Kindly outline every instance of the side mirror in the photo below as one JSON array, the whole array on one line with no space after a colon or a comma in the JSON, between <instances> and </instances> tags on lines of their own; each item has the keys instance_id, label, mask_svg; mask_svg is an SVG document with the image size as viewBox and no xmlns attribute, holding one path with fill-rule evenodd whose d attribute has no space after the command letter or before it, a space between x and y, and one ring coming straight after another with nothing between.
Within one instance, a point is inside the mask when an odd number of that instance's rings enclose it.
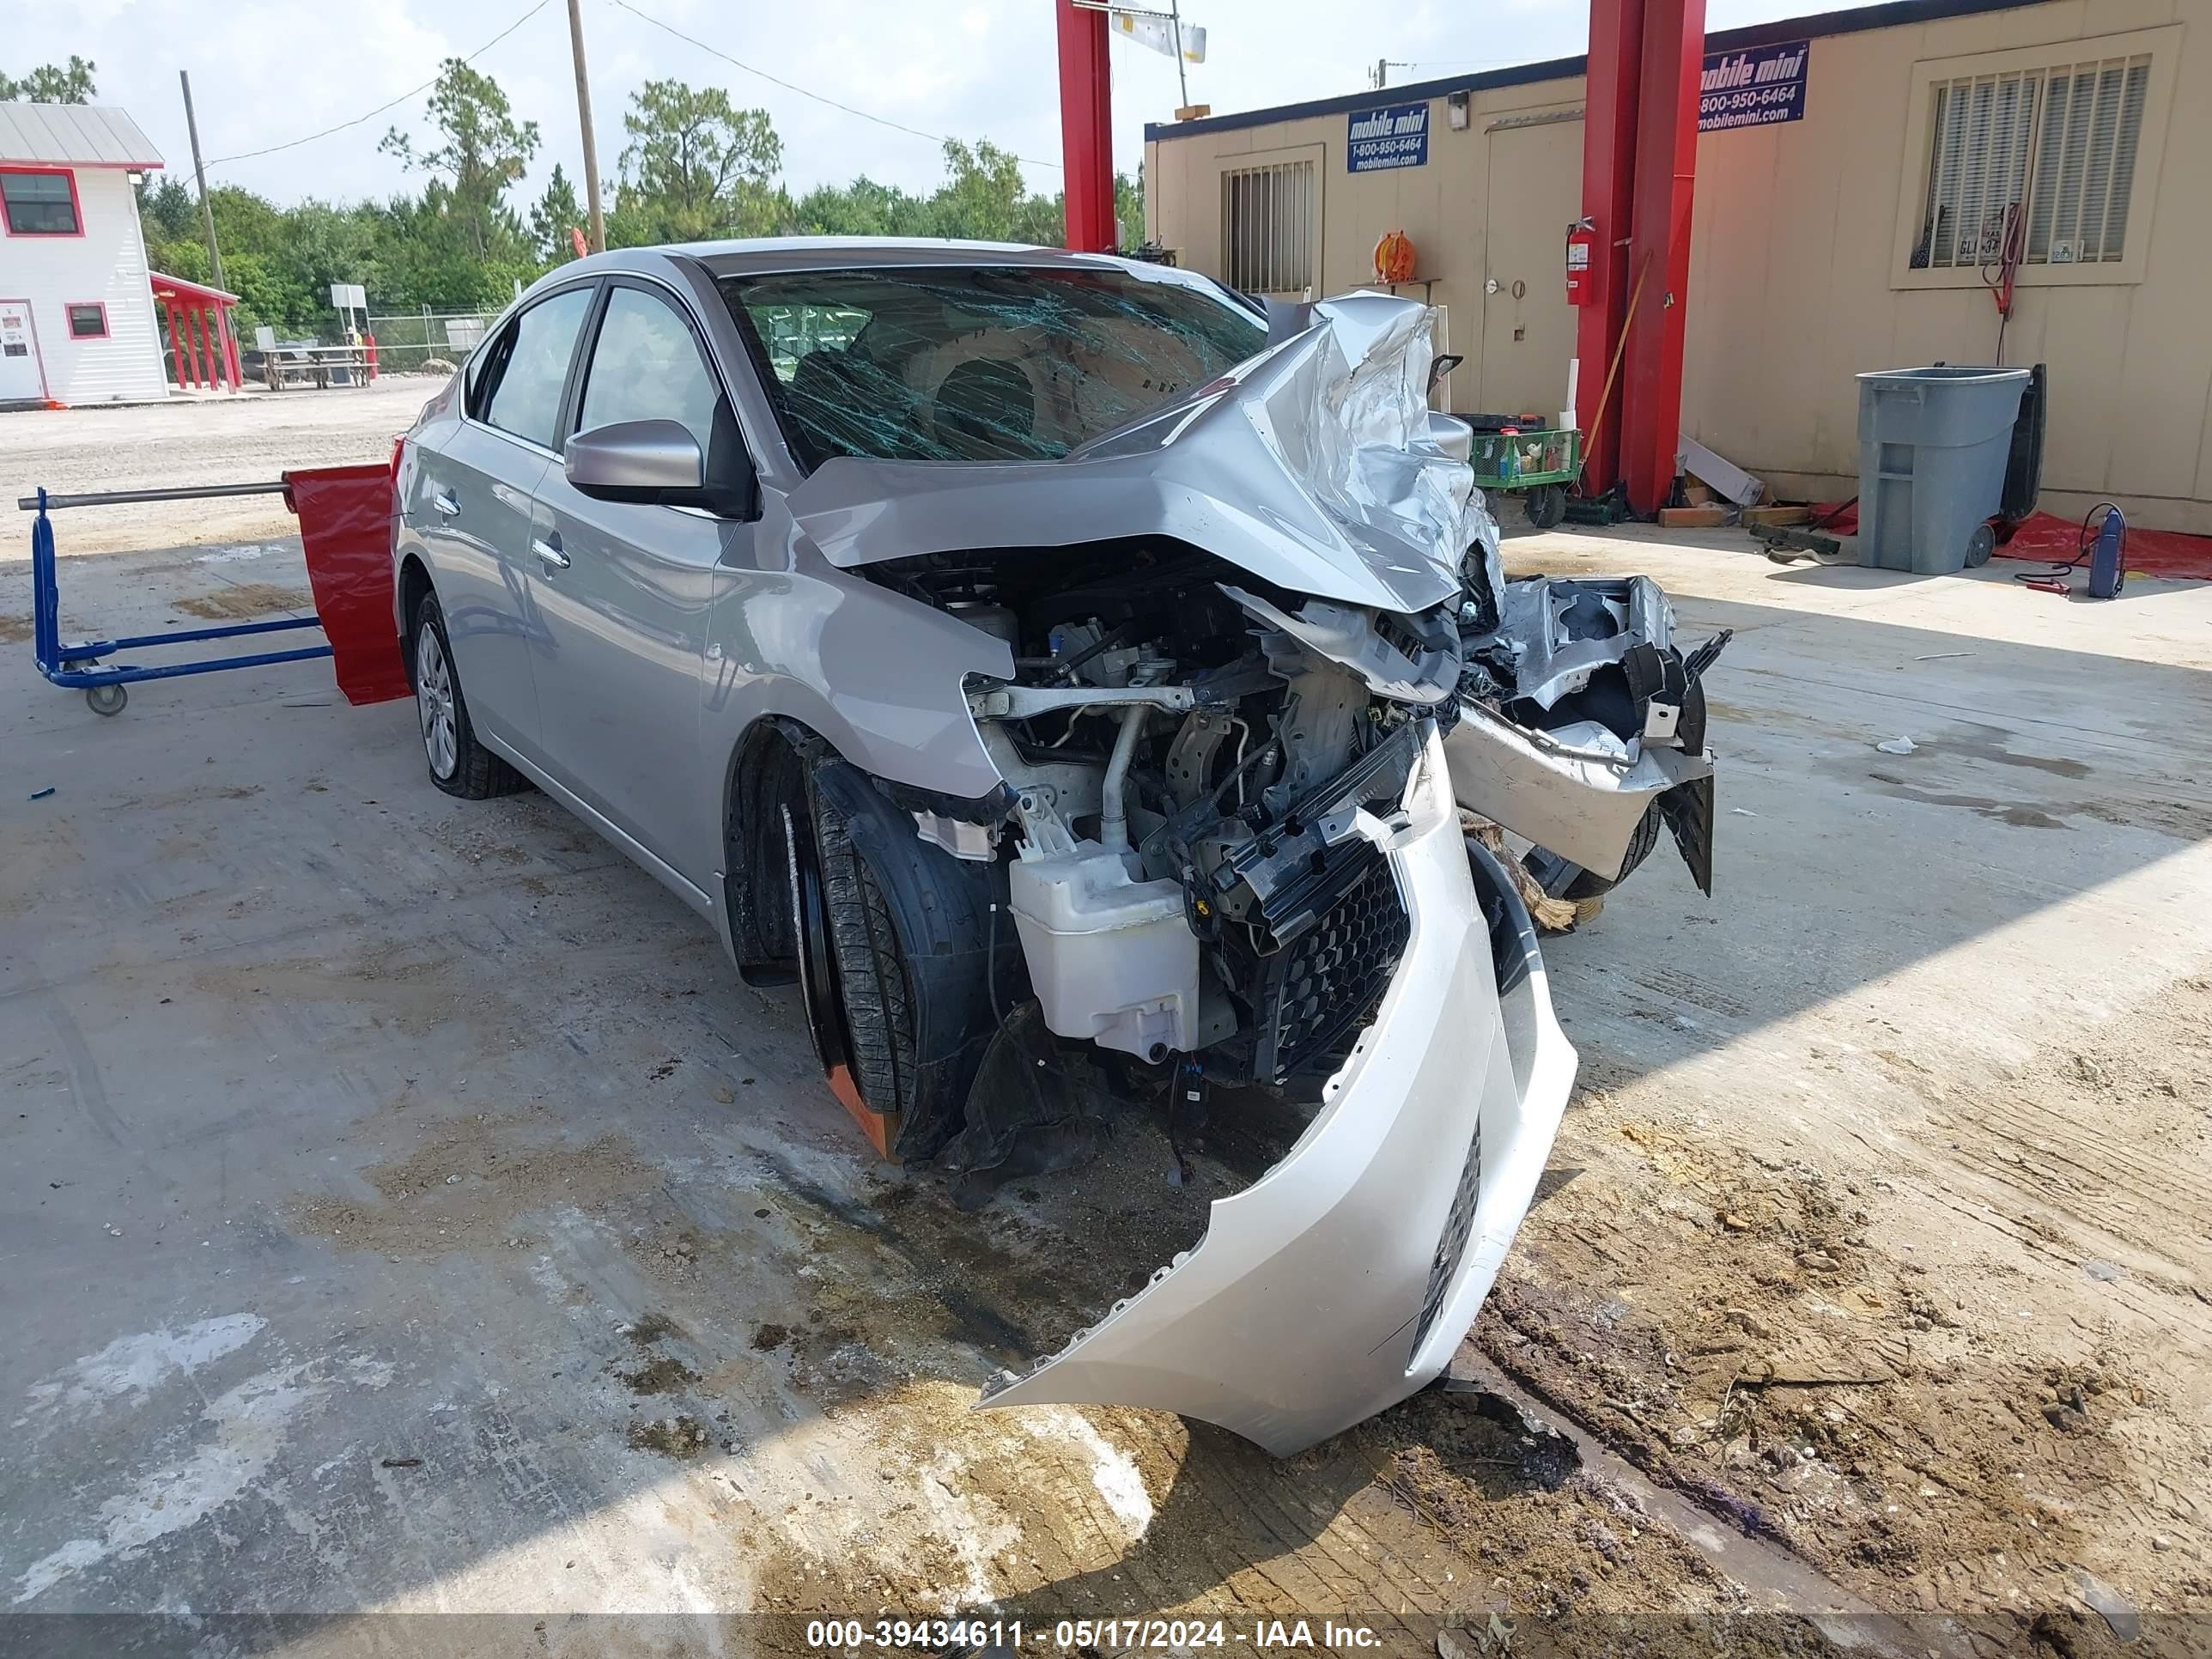
<instances>
[{"instance_id":1,"label":"side mirror","mask_svg":"<svg viewBox=\"0 0 2212 1659\"><path fill-rule=\"evenodd\" d=\"M1440 382L1464 361L1464 354L1443 353L1435 356L1432 360L1425 390L1432 393Z\"/></svg>"},{"instance_id":2,"label":"side mirror","mask_svg":"<svg viewBox=\"0 0 2212 1659\"><path fill-rule=\"evenodd\" d=\"M599 500L672 505L699 505L705 482L705 459L698 442L681 423L664 418L611 423L574 434L565 441L563 459L565 476L580 492Z\"/></svg>"}]
</instances>

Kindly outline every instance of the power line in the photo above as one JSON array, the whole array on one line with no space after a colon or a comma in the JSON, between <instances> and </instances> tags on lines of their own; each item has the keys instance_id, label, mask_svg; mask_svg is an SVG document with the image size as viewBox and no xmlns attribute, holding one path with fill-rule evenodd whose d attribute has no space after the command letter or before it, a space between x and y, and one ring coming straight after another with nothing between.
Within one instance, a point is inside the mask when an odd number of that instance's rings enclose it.
<instances>
[{"instance_id":1,"label":"power line","mask_svg":"<svg viewBox=\"0 0 2212 1659\"><path fill-rule=\"evenodd\" d=\"M406 102L436 84L443 73L442 67L440 73L413 88L360 116L300 138L252 151L217 158L206 165L211 168L298 147L362 124ZM539 0L483 46L462 58L461 62L472 62L508 37L550 3L550 0Z\"/></svg>"},{"instance_id":2,"label":"power line","mask_svg":"<svg viewBox=\"0 0 2212 1659\"><path fill-rule=\"evenodd\" d=\"M830 98L739 60L660 21L624 0L610 0L611 3L682 41L746 73L814 101L868 121L940 144L951 142L946 136L915 128ZM1062 170L1062 163L1016 155L1014 159L1030 165Z\"/></svg>"}]
</instances>

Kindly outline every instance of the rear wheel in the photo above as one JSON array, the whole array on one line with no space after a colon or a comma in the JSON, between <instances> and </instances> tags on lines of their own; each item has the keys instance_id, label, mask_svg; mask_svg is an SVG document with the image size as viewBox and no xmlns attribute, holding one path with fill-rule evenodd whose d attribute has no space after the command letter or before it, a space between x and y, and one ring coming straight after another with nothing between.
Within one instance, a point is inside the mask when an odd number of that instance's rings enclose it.
<instances>
[{"instance_id":1,"label":"rear wheel","mask_svg":"<svg viewBox=\"0 0 2212 1659\"><path fill-rule=\"evenodd\" d=\"M463 799L483 799L516 792L526 786L521 774L477 741L453 658L449 637L435 594L426 591L416 605L410 635L413 642L410 661L426 760L434 785L444 793Z\"/></svg>"}]
</instances>

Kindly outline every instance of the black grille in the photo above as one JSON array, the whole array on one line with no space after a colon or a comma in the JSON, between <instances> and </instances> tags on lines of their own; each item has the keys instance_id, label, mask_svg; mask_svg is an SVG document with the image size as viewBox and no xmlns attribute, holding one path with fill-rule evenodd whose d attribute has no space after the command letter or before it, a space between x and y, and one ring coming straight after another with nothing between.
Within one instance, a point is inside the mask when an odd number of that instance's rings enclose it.
<instances>
[{"instance_id":1,"label":"black grille","mask_svg":"<svg viewBox=\"0 0 2212 1659\"><path fill-rule=\"evenodd\" d=\"M1387 861L1379 850L1364 839L1346 848L1356 862L1337 898L1320 917L1262 963L1258 1009L1261 1023L1255 1069L1259 1080L1277 1083L1340 1063L1353 1032L1370 1018L1409 939L1410 924Z\"/></svg>"},{"instance_id":2,"label":"black grille","mask_svg":"<svg viewBox=\"0 0 2212 1659\"><path fill-rule=\"evenodd\" d=\"M1472 1232L1479 1201L1482 1163L1480 1124L1478 1120L1454 1200L1435 1253L1413 1348L1416 1352L1428 1337L1452 1280L1455 1277Z\"/></svg>"}]
</instances>

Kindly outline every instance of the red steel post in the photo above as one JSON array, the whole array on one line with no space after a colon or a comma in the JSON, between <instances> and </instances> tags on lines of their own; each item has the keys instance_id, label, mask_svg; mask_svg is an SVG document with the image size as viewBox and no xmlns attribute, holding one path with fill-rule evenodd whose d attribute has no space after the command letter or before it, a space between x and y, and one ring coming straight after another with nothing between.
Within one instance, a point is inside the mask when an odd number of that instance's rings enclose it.
<instances>
[{"instance_id":1,"label":"red steel post","mask_svg":"<svg viewBox=\"0 0 2212 1659\"><path fill-rule=\"evenodd\" d=\"M1621 395L1617 386L1595 431L1591 429L1621 333L1630 293L1629 251L1645 0L1591 0L1583 170L1582 212L1592 220L1596 243L1590 276L1595 299L1577 309L1577 420L1586 436L1584 483L1590 494L1602 493L1620 475Z\"/></svg>"},{"instance_id":2,"label":"red steel post","mask_svg":"<svg viewBox=\"0 0 2212 1659\"><path fill-rule=\"evenodd\" d=\"M179 311L175 302L172 301L165 305L164 309L167 323L171 356L174 368L176 384L180 390L188 385L185 365L185 349Z\"/></svg>"},{"instance_id":3,"label":"red steel post","mask_svg":"<svg viewBox=\"0 0 2212 1659\"><path fill-rule=\"evenodd\" d=\"M1644 52L1637 125L1635 197L1630 234L1632 265L1650 270L1645 292L1630 327L1621 378L1621 470L1632 509L1647 516L1664 505L1674 484L1679 435L1701 72L1705 47L1705 0L1644 0Z\"/></svg>"},{"instance_id":4,"label":"red steel post","mask_svg":"<svg viewBox=\"0 0 2212 1659\"><path fill-rule=\"evenodd\" d=\"M182 322L187 360L190 366L192 388L198 389L202 386L202 357L197 333L198 309L196 305L187 302L180 305L179 316Z\"/></svg>"},{"instance_id":5,"label":"red steel post","mask_svg":"<svg viewBox=\"0 0 2212 1659\"><path fill-rule=\"evenodd\" d=\"M1114 206L1108 19L1105 11L1079 8L1070 0L1057 0L1058 47L1064 172L1065 241L1069 250L1111 252L1118 243Z\"/></svg>"}]
</instances>

